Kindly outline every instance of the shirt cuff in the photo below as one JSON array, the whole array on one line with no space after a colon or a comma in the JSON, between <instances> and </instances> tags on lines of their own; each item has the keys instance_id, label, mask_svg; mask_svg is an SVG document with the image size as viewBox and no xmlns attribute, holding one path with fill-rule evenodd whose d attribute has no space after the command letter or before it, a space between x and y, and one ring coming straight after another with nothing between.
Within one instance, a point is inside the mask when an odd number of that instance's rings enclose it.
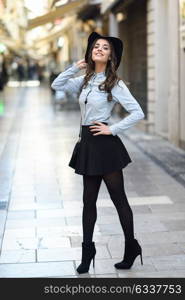
<instances>
[{"instance_id":1,"label":"shirt cuff","mask_svg":"<svg viewBox=\"0 0 185 300\"><path fill-rule=\"evenodd\" d=\"M110 127L109 125L109 128L113 136L117 135L117 131L115 125L111 125Z\"/></svg>"},{"instance_id":2,"label":"shirt cuff","mask_svg":"<svg viewBox=\"0 0 185 300\"><path fill-rule=\"evenodd\" d=\"M75 64L73 64L71 68L72 71L74 71L74 73L79 72L81 70L80 67L79 67Z\"/></svg>"}]
</instances>

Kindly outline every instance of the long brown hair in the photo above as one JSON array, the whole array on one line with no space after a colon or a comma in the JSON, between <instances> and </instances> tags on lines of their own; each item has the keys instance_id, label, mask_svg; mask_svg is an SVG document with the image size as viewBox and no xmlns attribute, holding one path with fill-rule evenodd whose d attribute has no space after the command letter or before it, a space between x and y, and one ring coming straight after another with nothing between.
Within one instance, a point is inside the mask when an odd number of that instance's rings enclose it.
<instances>
[{"instance_id":1,"label":"long brown hair","mask_svg":"<svg viewBox=\"0 0 185 300\"><path fill-rule=\"evenodd\" d=\"M105 73L106 78L104 82L103 82L99 85L99 89L102 90L106 91L108 93L107 100L108 101L112 101L112 95L111 91L114 86L121 78L117 76L116 71L116 67L117 59L115 53L114 48L111 42L112 41L108 41L110 45L111 51L111 59L107 61L107 63ZM98 39L98 38L93 42L88 55L88 60L86 72L83 83L81 87L80 92L87 86L88 82L93 75L95 70L95 63L92 59L92 51L96 42Z\"/></svg>"}]
</instances>

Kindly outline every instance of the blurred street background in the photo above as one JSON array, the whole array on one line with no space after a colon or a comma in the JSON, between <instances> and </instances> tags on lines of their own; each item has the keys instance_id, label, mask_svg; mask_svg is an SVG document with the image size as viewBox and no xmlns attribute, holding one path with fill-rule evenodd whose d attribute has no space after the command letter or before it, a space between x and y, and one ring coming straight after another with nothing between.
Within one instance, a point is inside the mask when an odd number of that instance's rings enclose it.
<instances>
[{"instance_id":1,"label":"blurred street background","mask_svg":"<svg viewBox=\"0 0 185 300\"><path fill-rule=\"evenodd\" d=\"M185 277L185 83L185 0L32 0L0 0L0 277L163 277ZM143 267L138 257L131 270L115 270L114 263L122 259L124 252L124 238L116 211L103 182L101 186L97 203L98 215L94 235L97 251L94 271L91 265L89 273L79 275L75 272L81 258L82 228L81 224L82 206L82 176L76 174L68 165L74 146L78 138L80 122L80 114L77 96L52 90L50 86L56 76L77 61L84 58L88 36L92 31L121 38L124 44L124 51L118 74L127 83L131 92L140 104L146 117L135 126L125 131L120 137L125 145L133 161L123 172L126 192L134 214L135 233L143 249ZM112 114L111 123L117 122L128 113L117 103ZM76 76L83 75L82 70Z\"/></svg>"}]
</instances>

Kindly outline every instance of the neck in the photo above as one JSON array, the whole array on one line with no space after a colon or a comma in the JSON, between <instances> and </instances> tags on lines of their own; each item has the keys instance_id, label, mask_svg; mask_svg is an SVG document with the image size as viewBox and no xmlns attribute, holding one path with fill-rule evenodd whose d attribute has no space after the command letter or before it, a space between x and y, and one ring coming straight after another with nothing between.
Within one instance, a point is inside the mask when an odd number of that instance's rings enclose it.
<instances>
[{"instance_id":1,"label":"neck","mask_svg":"<svg viewBox=\"0 0 185 300\"><path fill-rule=\"evenodd\" d=\"M95 67L95 73L98 73L105 72L106 66L107 65L101 64L96 64Z\"/></svg>"}]
</instances>

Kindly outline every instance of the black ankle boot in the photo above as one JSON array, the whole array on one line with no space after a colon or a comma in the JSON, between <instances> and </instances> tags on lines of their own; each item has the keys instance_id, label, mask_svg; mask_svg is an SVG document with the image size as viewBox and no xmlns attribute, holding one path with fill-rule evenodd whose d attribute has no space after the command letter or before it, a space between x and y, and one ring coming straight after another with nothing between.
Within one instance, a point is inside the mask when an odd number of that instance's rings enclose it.
<instances>
[{"instance_id":1,"label":"black ankle boot","mask_svg":"<svg viewBox=\"0 0 185 300\"><path fill-rule=\"evenodd\" d=\"M134 262L134 261L139 254L140 256L142 266L143 264L142 255L142 251L141 247L136 239L132 239L132 240L125 241L125 251L123 260L120 262L115 264L114 266L118 269L130 269Z\"/></svg>"},{"instance_id":2,"label":"black ankle boot","mask_svg":"<svg viewBox=\"0 0 185 300\"><path fill-rule=\"evenodd\" d=\"M78 266L77 271L79 274L88 272L91 261L93 258L93 268L94 266L94 262L95 258L96 250L94 243L94 242L87 244L86 245L83 241L82 244L82 257L81 264Z\"/></svg>"}]
</instances>

